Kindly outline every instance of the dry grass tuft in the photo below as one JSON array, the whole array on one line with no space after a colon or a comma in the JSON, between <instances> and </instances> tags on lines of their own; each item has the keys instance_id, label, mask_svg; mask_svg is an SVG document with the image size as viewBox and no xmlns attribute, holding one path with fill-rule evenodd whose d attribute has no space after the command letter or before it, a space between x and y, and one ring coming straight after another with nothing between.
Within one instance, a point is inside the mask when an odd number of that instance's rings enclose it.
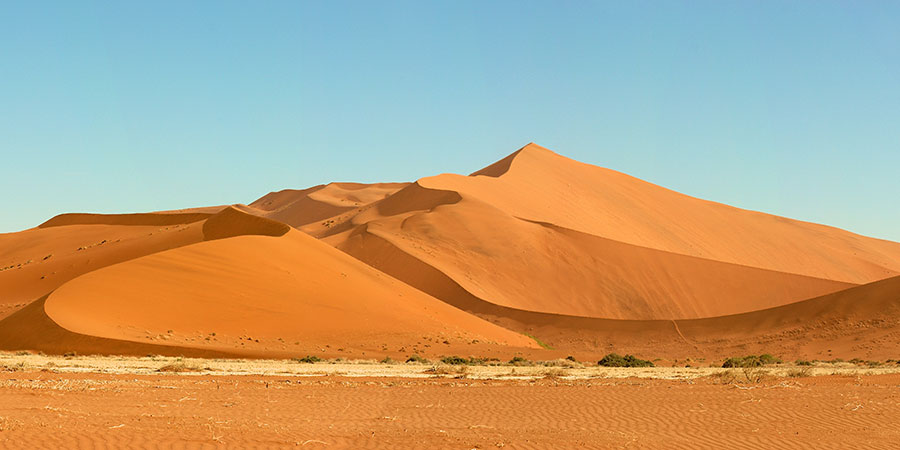
<instances>
[{"instance_id":1,"label":"dry grass tuft","mask_svg":"<svg viewBox=\"0 0 900 450\"><path fill-rule=\"evenodd\" d=\"M200 372L204 370L198 366L190 366L182 362L176 362L178 363L168 364L163 366L156 370L159 372L180 373L185 372Z\"/></svg>"}]
</instances>

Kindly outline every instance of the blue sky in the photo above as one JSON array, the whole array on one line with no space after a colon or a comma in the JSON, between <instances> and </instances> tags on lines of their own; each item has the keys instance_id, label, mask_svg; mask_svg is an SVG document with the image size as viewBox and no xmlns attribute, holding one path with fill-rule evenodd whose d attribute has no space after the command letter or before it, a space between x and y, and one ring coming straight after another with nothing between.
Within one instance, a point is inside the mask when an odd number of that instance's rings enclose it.
<instances>
[{"instance_id":1,"label":"blue sky","mask_svg":"<svg viewBox=\"0 0 900 450\"><path fill-rule=\"evenodd\" d=\"M688 194L738 206L836 226L887 239L900 240L900 12L897 2L746 1L634 2L156 2L6 2L0 5L0 186L6 206L0 218L0 232L29 228L61 212L133 212L252 201L271 190L304 187L330 181L403 181L444 172L470 173L533 141L574 159L615 169Z\"/></svg>"}]
</instances>

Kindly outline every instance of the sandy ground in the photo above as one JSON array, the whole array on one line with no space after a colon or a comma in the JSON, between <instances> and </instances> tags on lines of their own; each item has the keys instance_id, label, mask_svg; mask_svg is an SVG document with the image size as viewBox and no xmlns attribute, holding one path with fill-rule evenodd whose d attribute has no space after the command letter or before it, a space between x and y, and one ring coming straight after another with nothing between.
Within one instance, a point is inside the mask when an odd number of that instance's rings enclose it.
<instances>
[{"instance_id":1,"label":"sandy ground","mask_svg":"<svg viewBox=\"0 0 900 450\"><path fill-rule=\"evenodd\" d=\"M68 358L5 354L0 362L0 429L0 448L446 448L896 448L900 433L900 375L897 368L816 367L819 376L781 377L794 368L772 369L757 382L722 375L723 369L699 368L624 369L521 367L469 367L465 373L425 373L431 366L363 363L301 364L291 361L198 360L82 357ZM212 369L203 373L174 374L154 372L161 367L172 364Z\"/></svg>"}]
</instances>

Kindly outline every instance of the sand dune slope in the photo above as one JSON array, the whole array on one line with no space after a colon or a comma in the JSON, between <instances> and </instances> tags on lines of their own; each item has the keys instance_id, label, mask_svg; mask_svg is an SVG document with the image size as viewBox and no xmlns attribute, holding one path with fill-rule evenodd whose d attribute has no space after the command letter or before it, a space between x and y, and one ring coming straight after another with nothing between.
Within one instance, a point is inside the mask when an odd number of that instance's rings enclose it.
<instances>
[{"instance_id":1,"label":"sand dune slope","mask_svg":"<svg viewBox=\"0 0 900 450\"><path fill-rule=\"evenodd\" d=\"M505 172L492 166L470 176L444 175L421 179L418 183L426 188L459 192L464 198L476 198L515 217L544 222L630 244L714 260L784 272L853 283L865 283L900 274L900 244L861 236L839 229L736 208L687 196L643 181L615 171L571 160L534 144L530 144L510 156Z\"/></svg>"},{"instance_id":2,"label":"sand dune slope","mask_svg":"<svg viewBox=\"0 0 900 450\"><path fill-rule=\"evenodd\" d=\"M860 236L842 230L739 209L682 195L610 170L575 162L532 144L470 176L446 175L421 179L377 203L328 219L329 229L307 226L302 229L394 276L455 305L461 301L437 294L445 288L421 284L420 264L386 264L379 253L363 247L369 242L386 243L443 274L444 279L482 300L513 309L577 316L620 319L689 319L733 314L781 306L898 274L900 267L900 244ZM367 234L380 239L364 239Z\"/></svg>"},{"instance_id":3,"label":"sand dune slope","mask_svg":"<svg viewBox=\"0 0 900 450\"><path fill-rule=\"evenodd\" d=\"M322 221L345 212L354 210L382 199L405 187L409 183L381 183L371 184L349 183L332 183L325 185L321 185L303 190L284 190L268 194L248 205L255 209L254 213L297 227Z\"/></svg>"},{"instance_id":4,"label":"sand dune slope","mask_svg":"<svg viewBox=\"0 0 900 450\"><path fill-rule=\"evenodd\" d=\"M557 316L537 316L532 313L504 312L495 320L513 329L527 329L540 338L565 348L595 348L672 358L701 357L714 358L764 352L788 358L824 359L841 358L861 358L877 360L895 359L900 350L900 276L780 307L736 315L683 321L620 321Z\"/></svg>"},{"instance_id":5,"label":"sand dune slope","mask_svg":"<svg viewBox=\"0 0 900 450\"><path fill-rule=\"evenodd\" d=\"M201 229L203 220L211 215L175 214L158 216L151 214L130 215L66 214L47 221L39 227L15 233L0 234L0 318L48 293L64 283L80 275L102 267L149 254L201 241L203 237Z\"/></svg>"},{"instance_id":6,"label":"sand dune slope","mask_svg":"<svg viewBox=\"0 0 900 450\"><path fill-rule=\"evenodd\" d=\"M348 354L395 352L402 347L410 354L433 342L447 351L470 352L485 346L537 347L532 339L499 327L457 309L389 277L343 253L296 230L285 229L280 237L269 235L271 223L231 209L218 226L233 228L243 215L242 232L250 233L247 223L257 227L253 235L243 235L199 243L147 256L82 275L55 290L43 304L47 317L62 328L76 334L120 341L252 354L285 354L329 348L332 354L342 347Z\"/></svg>"}]
</instances>

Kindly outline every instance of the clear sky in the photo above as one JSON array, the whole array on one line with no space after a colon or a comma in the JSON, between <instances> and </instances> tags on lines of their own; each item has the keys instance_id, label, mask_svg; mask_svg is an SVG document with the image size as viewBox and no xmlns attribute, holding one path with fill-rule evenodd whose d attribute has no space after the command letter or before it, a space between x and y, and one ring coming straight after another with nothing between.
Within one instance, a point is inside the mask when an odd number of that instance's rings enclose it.
<instances>
[{"instance_id":1,"label":"clear sky","mask_svg":"<svg viewBox=\"0 0 900 450\"><path fill-rule=\"evenodd\" d=\"M306 187L330 181L406 181L443 172L470 173L533 141L569 157L618 170L694 196L900 241L900 2L738 1L705 2L429 1L201 2L4 2L0 7L0 182L5 206L0 214L0 232L29 228L61 212L135 212L229 203L248 203L271 190Z\"/></svg>"}]
</instances>

